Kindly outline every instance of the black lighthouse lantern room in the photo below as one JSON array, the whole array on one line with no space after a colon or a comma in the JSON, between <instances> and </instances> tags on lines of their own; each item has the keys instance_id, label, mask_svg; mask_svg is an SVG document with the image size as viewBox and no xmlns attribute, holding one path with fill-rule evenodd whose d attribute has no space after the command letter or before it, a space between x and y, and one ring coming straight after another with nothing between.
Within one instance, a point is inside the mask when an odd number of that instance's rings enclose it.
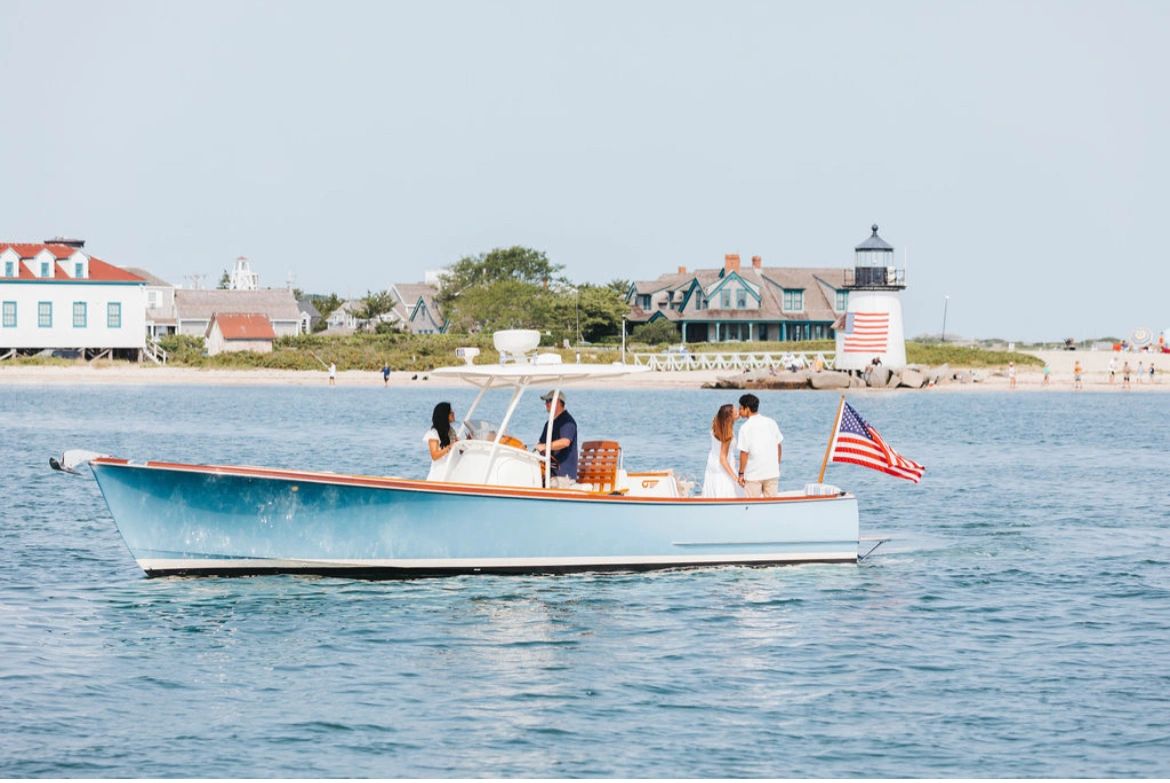
<instances>
[{"instance_id":1,"label":"black lighthouse lantern room","mask_svg":"<svg viewBox=\"0 0 1170 783\"><path fill-rule=\"evenodd\" d=\"M903 270L896 269L894 257L894 248L878 235L878 224L873 224L871 236L855 247L855 267L852 281L847 281L850 287L874 289L901 289L905 287Z\"/></svg>"}]
</instances>

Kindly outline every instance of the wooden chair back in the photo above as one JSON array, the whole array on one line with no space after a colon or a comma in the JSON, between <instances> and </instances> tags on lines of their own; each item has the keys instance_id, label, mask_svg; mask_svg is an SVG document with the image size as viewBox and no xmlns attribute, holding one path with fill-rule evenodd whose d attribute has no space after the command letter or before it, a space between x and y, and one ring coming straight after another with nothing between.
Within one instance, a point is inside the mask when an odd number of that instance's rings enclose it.
<instances>
[{"instance_id":1,"label":"wooden chair back","mask_svg":"<svg viewBox=\"0 0 1170 783\"><path fill-rule=\"evenodd\" d=\"M579 453L577 484L594 484L598 492L612 492L617 489L618 473L621 463L621 447L618 441L603 440L584 442Z\"/></svg>"}]
</instances>

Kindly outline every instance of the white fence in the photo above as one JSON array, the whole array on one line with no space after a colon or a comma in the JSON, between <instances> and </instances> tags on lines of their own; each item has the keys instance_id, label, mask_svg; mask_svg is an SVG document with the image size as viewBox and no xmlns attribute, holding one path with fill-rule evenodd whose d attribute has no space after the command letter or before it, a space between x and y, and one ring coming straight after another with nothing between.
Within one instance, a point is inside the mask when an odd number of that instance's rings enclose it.
<instances>
[{"instance_id":1,"label":"white fence","mask_svg":"<svg viewBox=\"0 0 1170 783\"><path fill-rule=\"evenodd\" d=\"M642 366L658 371L720 370L742 370L800 368L812 367L818 355L823 359L825 369L832 369L835 353L830 352L762 352L630 353L626 355L631 364Z\"/></svg>"}]
</instances>

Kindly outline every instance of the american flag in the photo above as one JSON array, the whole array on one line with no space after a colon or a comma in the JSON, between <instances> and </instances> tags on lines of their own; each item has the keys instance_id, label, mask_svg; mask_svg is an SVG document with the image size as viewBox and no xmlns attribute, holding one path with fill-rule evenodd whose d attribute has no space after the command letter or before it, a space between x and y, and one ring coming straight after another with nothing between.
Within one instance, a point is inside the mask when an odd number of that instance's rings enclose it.
<instances>
[{"instance_id":1,"label":"american flag","mask_svg":"<svg viewBox=\"0 0 1170 783\"><path fill-rule=\"evenodd\" d=\"M831 448L830 459L834 462L855 464L919 483L926 468L922 465L901 456L883 440L877 431L870 425L847 403L843 401L839 426Z\"/></svg>"},{"instance_id":2,"label":"american flag","mask_svg":"<svg viewBox=\"0 0 1170 783\"><path fill-rule=\"evenodd\" d=\"M886 352L889 326L889 312L850 312L845 315L843 352L848 353L878 354Z\"/></svg>"}]
</instances>

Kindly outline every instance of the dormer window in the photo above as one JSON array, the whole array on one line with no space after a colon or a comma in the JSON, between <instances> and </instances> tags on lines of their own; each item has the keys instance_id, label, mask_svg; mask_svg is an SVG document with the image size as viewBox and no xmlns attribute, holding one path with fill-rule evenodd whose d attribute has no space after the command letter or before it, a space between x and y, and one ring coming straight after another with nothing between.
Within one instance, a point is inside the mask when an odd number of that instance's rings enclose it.
<instances>
[{"instance_id":1,"label":"dormer window","mask_svg":"<svg viewBox=\"0 0 1170 783\"><path fill-rule=\"evenodd\" d=\"M719 306L726 310L731 310L731 292L725 288L719 292Z\"/></svg>"},{"instance_id":2,"label":"dormer window","mask_svg":"<svg viewBox=\"0 0 1170 783\"><path fill-rule=\"evenodd\" d=\"M6 277L16 277L16 265L14 261L9 260L4 262L4 273Z\"/></svg>"},{"instance_id":3,"label":"dormer window","mask_svg":"<svg viewBox=\"0 0 1170 783\"><path fill-rule=\"evenodd\" d=\"M743 309L747 307L747 292L741 288L736 291L736 308Z\"/></svg>"},{"instance_id":4,"label":"dormer window","mask_svg":"<svg viewBox=\"0 0 1170 783\"><path fill-rule=\"evenodd\" d=\"M40 278L46 278L51 277L51 262L47 261L42 261L40 264Z\"/></svg>"},{"instance_id":5,"label":"dormer window","mask_svg":"<svg viewBox=\"0 0 1170 783\"><path fill-rule=\"evenodd\" d=\"M835 309L839 312L844 312L847 310L848 302L848 290L837 290L836 293Z\"/></svg>"},{"instance_id":6,"label":"dormer window","mask_svg":"<svg viewBox=\"0 0 1170 783\"><path fill-rule=\"evenodd\" d=\"M79 279L84 279L85 275L85 266L83 262L79 261L74 262L74 272L73 277Z\"/></svg>"},{"instance_id":7,"label":"dormer window","mask_svg":"<svg viewBox=\"0 0 1170 783\"><path fill-rule=\"evenodd\" d=\"M803 297L804 289L784 289L783 294L783 310L787 312L799 312L804 310Z\"/></svg>"}]
</instances>

